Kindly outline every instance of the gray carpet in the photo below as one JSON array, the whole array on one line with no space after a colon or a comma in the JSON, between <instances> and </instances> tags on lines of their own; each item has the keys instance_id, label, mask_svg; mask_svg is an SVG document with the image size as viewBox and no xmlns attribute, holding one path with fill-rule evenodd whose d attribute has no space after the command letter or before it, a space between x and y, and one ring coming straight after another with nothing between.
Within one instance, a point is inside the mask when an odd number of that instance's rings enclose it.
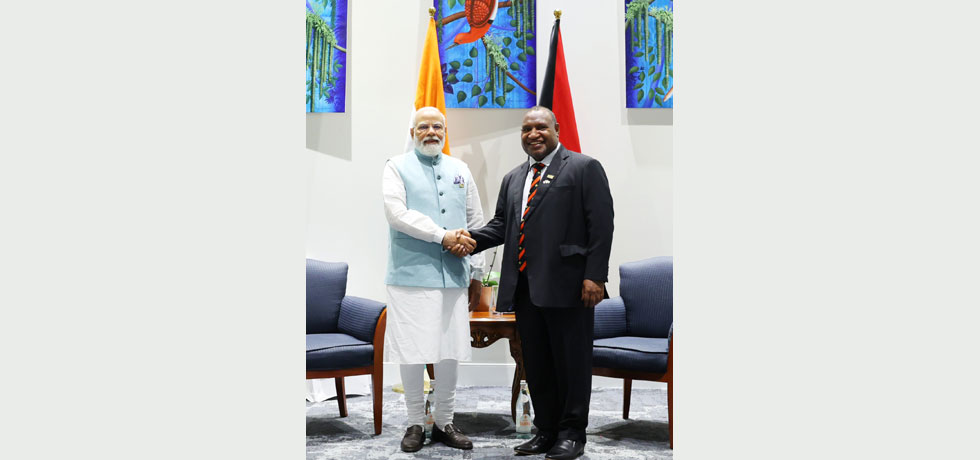
<instances>
[{"instance_id":1,"label":"gray carpet","mask_svg":"<svg viewBox=\"0 0 980 460\"><path fill-rule=\"evenodd\" d=\"M421 451L414 453L401 452L399 445L406 428L403 396L385 386L382 434L373 436L373 421L370 396L348 397L348 417L340 418L336 400L307 404L306 421L307 460L414 459L493 459L514 458L513 447L531 436L517 434L510 418L509 389L504 387L458 387L456 396L455 423L474 443L474 450L466 451L450 448L440 443L433 444L428 439ZM630 459L671 459L665 390L635 388L632 392L630 420L622 420L622 388L603 388L593 390L590 407L590 416L585 454L581 459L595 460ZM526 459L545 458L540 454Z\"/></svg>"}]
</instances>

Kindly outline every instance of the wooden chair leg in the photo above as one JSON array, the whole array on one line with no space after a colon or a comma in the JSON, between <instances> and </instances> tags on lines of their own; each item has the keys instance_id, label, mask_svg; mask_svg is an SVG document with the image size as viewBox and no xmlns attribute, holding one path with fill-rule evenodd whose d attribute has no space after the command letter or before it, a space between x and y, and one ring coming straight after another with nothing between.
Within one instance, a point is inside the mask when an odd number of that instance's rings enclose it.
<instances>
[{"instance_id":1,"label":"wooden chair leg","mask_svg":"<svg viewBox=\"0 0 980 460\"><path fill-rule=\"evenodd\" d=\"M520 381L522 376L520 372L522 370L519 368L515 368L514 377L512 383L511 407L512 419L515 423L516 427L517 420L516 416L517 410L517 406L516 406L519 395L520 389Z\"/></svg>"},{"instance_id":2,"label":"wooden chair leg","mask_svg":"<svg viewBox=\"0 0 980 460\"><path fill-rule=\"evenodd\" d=\"M434 365L430 363L431 364L426 364L426 369L430 380L434 379Z\"/></svg>"},{"instance_id":3,"label":"wooden chair leg","mask_svg":"<svg viewBox=\"0 0 980 460\"><path fill-rule=\"evenodd\" d=\"M624 378L624 388L623 411L623 419L628 419L630 406L631 392L632 378Z\"/></svg>"},{"instance_id":4,"label":"wooden chair leg","mask_svg":"<svg viewBox=\"0 0 980 460\"><path fill-rule=\"evenodd\" d=\"M374 423L375 435L380 435L381 433L382 420L383 370L383 363L377 362L372 373L372 385L373 407Z\"/></svg>"},{"instance_id":5,"label":"wooden chair leg","mask_svg":"<svg viewBox=\"0 0 980 460\"><path fill-rule=\"evenodd\" d=\"M344 378L345 377L341 376L335 378L335 382L337 397L338 405L339 407L340 417L347 417L348 415L346 403L346 398Z\"/></svg>"},{"instance_id":6,"label":"wooden chair leg","mask_svg":"<svg viewBox=\"0 0 980 460\"><path fill-rule=\"evenodd\" d=\"M670 441L670 448L673 449L673 418L672 413L673 405L672 401L673 385L673 377L672 364L673 360L672 356L675 346L675 342L672 331L672 326L669 344L667 378L668 406L668 417Z\"/></svg>"},{"instance_id":7,"label":"wooden chair leg","mask_svg":"<svg viewBox=\"0 0 980 460\"><path fill-rule=\"evenodd\" d=\"M672 377L667 381L668 405L668 417L670 437L670 448L673 449L673 421L672 410L673 406L672 401Z\"/></svg>"}]
</instances>

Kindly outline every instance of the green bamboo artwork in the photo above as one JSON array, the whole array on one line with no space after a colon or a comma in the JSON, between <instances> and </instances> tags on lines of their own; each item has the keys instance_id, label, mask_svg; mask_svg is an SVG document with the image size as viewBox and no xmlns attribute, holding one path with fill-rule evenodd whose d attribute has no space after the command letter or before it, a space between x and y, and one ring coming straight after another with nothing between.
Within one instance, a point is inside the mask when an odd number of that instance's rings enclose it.
<instances>
[{"instance_id":1,"label":"green bamboo artwork","mask_svg":"<svg viewBox=\"0 0 980 460\"><path fill-rule=\"evenodd\" d=\"M626 55L626 103L628 108L666 108L673 107L673 56L672 50L673 40L673 0L626 0L626 43L628 51Z\"/></svg>"},{"instance_id":2,"label":"green bamboo artwork","mask_svg":"<svg viewBox=\"0 0 980 460\"><path fill-rule=\"evenodd\" d=\"M346 81L346 30L347 0L306 0L306 54L307 112L341 112L345 111Z\"/></svg>"}]
</instances>

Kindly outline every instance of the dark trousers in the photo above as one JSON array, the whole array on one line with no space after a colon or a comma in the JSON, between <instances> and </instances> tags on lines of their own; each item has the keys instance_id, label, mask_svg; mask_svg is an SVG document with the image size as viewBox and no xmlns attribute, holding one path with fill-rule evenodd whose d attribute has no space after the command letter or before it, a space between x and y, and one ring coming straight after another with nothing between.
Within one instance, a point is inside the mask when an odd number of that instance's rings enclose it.
<instances>
[{"instance_id":1,"label":"dark trousers","mask_svg":"<svg viewBox=\"0 0 980 460\"><path fill-rule=\"evenodd\" d=\"M592 367L592 341L594 318L594 310L590 308L558 308L540 307L532 304L526 275L520 274L514 299L517 329L521 340L525 371L534 411L534 424L542 435L585 442L591 393Z\"/></svg>"}]
</instances>

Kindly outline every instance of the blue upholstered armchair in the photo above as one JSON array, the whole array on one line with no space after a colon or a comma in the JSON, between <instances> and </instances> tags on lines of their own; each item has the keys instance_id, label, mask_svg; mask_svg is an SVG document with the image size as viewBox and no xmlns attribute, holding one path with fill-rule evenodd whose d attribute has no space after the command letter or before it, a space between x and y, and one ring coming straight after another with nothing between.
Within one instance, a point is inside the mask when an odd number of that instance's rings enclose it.
<instances>
[{"instance_id":1,"label":"blue upholstered armchair","mask_svg":"<svg viewBox=\"0 0 980 460\"><path fill-rule=\"evenodd\" d=\"M381 404L383 373L383 347L386 322L385 305L376 301L346 295L348 265L344 263L332 263L307 258L306 335L306 379L335 378L340 416L347 417L344 377L369 374L372 378L374 425L376 435L381 433Z\"/></svg>"},{"instance_id":2,"label":"blue upholstered armchair","mask_svg":"<svg viewBox=\"0 0 980 460\"><path fill-rule=\"evenodd\" d=\"M593 375L624 379L624 395L623 418L628 420L630 401L632 379L667 382L668 400L668 420L670 431L670 444L672 449L672 356L673 352L672 333L672 281L673 275L672 256L647 259L620 265L620 296L602 301L595 308L593 359Z\"/></svg>"}]
</instances>

